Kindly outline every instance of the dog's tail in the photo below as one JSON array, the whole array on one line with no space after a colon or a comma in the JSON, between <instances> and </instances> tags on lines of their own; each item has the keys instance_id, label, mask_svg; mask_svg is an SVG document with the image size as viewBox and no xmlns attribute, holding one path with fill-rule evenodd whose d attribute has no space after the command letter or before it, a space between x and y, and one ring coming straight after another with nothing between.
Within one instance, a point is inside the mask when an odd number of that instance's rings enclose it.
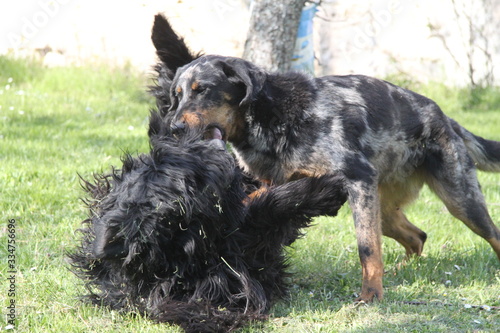
<instances>
[{"instance_id":1,"label":"dog's tail","mask_svg":"<svg viewBox=\"0 0 500 333\"><path fill-rule=\"evenodd\" d=\"M500 142L485 139L474 134L465 129L454 120L450 119L454 130L463 140L471 157L479 170L491 172L500 172Z\"/></svg>"}]
</instances>

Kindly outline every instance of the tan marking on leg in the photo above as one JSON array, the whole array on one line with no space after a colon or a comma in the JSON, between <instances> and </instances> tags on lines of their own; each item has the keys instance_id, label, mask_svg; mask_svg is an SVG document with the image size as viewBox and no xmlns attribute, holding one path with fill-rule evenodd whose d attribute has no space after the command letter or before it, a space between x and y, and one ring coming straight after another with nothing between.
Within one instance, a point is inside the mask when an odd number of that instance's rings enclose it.
<instances>
[{"instance_id":1,"label":"tan marking on leg","mask_svg":"<svg viewBox=\"0 0 500 333\"><path fill-rule=\"evenodd\" d=\"M426 234L421 230L409 222L405 215L403 213L401 209L397 209L391 212L384 212L382 216L382 231L383 235L394 239L398 242L405 248L407 257L414 255L420 256L422 254L423 248L426 238Z\"/></svg>"},{"instance_id":2,"label":"tan marking on leg","mask_svg":"<svg viewBox=\"0 0 500 333\"><path fill-rule=\"evenodd\" d=\"M365 260L362 264L362 273L363 277L361 294L357 301L371 302L375 300L381 301L383 298L383 266L382 259L380 251L378 254L372 254L369 259Z\"/></svg>"},{"instance_id":3,"label":"tan marking on leg","mask_svg":"<svg viewBox=\"0 0 500 333\"><path fill-rule=\"evenodd\" d=\"M250 204L252 201L259 197L263 194L267 192L269 188L265 185L261 187L248 195L248 197L242 202L246 205Z\"/></svg>"},{"instance_id":4,"label":"tan marking on leg","mask_svg":"<svg viewBox=\"0 0 500 333\"><path fill-rule=\"evenodd\" d=\"M497 256L500 261L500 240L499 240L495 238L489 238L491 239L487 239L488 243L490 244L497 255Z\"/></svg>"},{"instance_id":5,"label":"tan marking on leg","mask_svg":"<svg viewBox=\"0 0 500 333\"><path fill-rule=\"evenodd\" d=\"M415 174L407 179L405 183L397 183L383 184L379 186L379 194L381 202L382 226L382 231L383 235L394 239L401 244L405 248L407 257L414 255L421 255L426 238L426 234L410 222L403 213L403 208L414 200L417 196L423 184L423 181L419 174Z\"/></svg>"},{"instance_id":6,"label":"tan marking on leg","mask_svg":"<svg viewBox=\"0 0 500 333\"><path fill-rule=\"evenodd\" d=\"M374 234L370 232L363 235L365 233L357 234L357 237L362 236L364 245L358 244L362 269L362 278L363 276L361 294L357 301L372 302L375 298L379 300L383 300L383 285L382 281L384 272L381 247L380 234ZM369 253L363 253L363 251L369 251Z\"/></svg>"}]
</instances>

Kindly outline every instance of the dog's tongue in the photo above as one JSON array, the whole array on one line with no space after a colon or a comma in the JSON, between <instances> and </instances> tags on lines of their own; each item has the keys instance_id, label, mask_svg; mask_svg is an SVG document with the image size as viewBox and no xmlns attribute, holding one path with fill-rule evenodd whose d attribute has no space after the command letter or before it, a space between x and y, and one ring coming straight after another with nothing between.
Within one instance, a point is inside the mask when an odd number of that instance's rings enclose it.
<instances>
[{"instance_id":1,"label":"dog's tongue","mask_svg":"<svg viewBox=\"0 0 500 333\"><path fill-rule=\"evenodd\" d=\"M210 130L211 132L212 139L215 139L222 140L222 135L221 130L216 127L214 127Z\"/></svg>"},{"instance_id":2,"label":"dog's tongue","mask_svg":"<svg viewBox=\"0 0 500 333\"><path fill-rule=\"evenodd\" d=\"M220 129L216 127L214 127L209 129L207 134L210 138L210 145L212 145L216 147L221 150L225 150L225 143L222 139L222 133Z\"/></svg>"}]
</instances>

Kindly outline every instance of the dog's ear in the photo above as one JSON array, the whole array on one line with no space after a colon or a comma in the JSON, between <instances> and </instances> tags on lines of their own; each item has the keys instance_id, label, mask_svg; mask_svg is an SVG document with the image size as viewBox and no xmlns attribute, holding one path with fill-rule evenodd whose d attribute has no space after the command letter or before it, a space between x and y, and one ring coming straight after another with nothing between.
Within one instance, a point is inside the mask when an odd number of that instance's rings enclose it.
<instances>
[{"instance_id":1,"label":"dog's ear","mask_svg":"<svg viewBox=\"0 0 500 333\"><path fill-rule=\"evenodd\" d=\"M240 101L240 107L248 106L251 103L257 99L257 95L262 91L267 78L267 73L263 70L252 64L244 60L235 58L222 62L222 68L225 74L231 82L245 85L246 89L245 97Z\"/></svg>"},{"instance_id":2,"label":"dog's ear","mask_svg":"<svg viewBox=\"0 0 500 333\"><path fill-rule=\"evenodd\" d=\"M189 63L200 56L202 54L193 54L186 45L183 38L177 35L164 15L160 14L157 14L154 21L151 38L154 45L157 51L157 54L159 58L168 68L174 72L180 67Z\"/></svg>"},{"instance_id":3,"label":"dog's ear","mask_svg":"<svg viewBox=\"0 0 500 333\"><path fill-rule=\"evenodd\" d=\"M118 230L112 230L103 226L98 223L94 227L95 239L93 243L93 247L92 251L94 256L99 259L113 259L126 256L128 252L125 247L123 239L116 237Z\"/></svg>"}]
</instances>

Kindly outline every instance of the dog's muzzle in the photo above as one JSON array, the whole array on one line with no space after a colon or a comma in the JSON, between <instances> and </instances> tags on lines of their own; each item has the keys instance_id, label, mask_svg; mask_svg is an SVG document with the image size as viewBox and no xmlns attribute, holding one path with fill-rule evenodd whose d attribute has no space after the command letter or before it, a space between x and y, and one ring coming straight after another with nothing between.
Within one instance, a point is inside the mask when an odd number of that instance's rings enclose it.
<instances>
[{"instance_id":1,"label":"dog's muzzle","mask_svg":"<svg viewBox=\"0 0 500 333\"><path fill-rule=\"evenodd\" d=\"M204 140L209 141L209 144L221 150L226 150L226 144L223 138L223 131L219 128L215 126L208 126L205 131L203 136ZM178 121L172 124L170 130L171 128L171 133L175 136L181 135L185 133L188 128L185 122Z\"/></svg>"}]
</instances>

